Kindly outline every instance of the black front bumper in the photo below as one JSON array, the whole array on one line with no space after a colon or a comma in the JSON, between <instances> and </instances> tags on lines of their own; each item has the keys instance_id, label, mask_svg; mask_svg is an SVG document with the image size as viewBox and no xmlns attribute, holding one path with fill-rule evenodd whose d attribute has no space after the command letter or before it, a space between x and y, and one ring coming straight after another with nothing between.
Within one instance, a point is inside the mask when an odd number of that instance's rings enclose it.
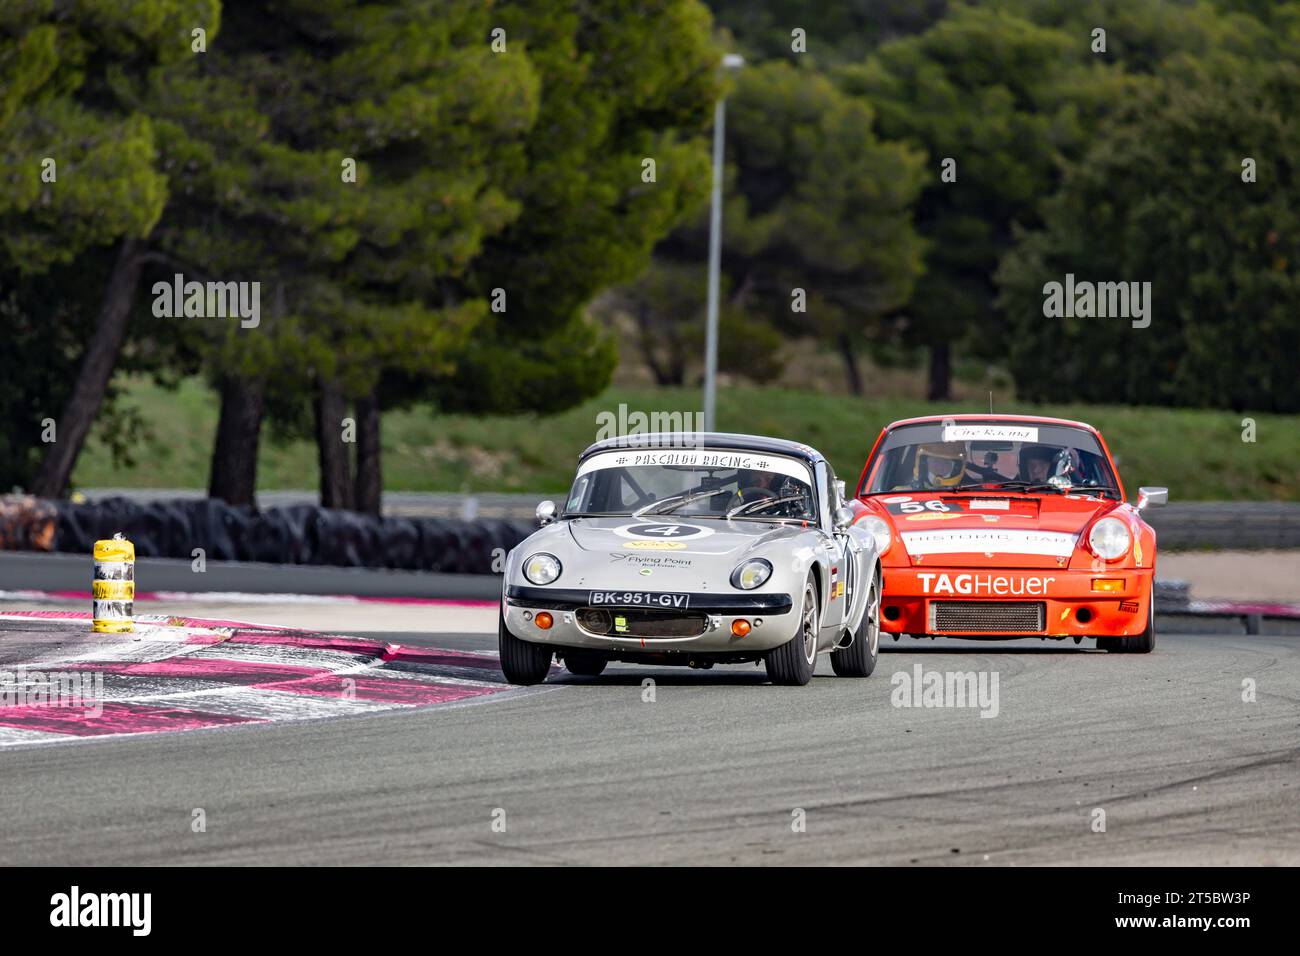
<instances>
[{"instance_id":1,"label":"black front bumper","mask_svg":"<svg viewBox=\"0 0 1300 956\"><path fill-rule=\"evenodd\" d=\"M685 610L690 613L737 615L772 615L789 613L793 607L791 595L781 593L739 594L693 593L689 594L689 607ZM506 599L512 606L564 610L574 610L590 606L591 589L563 589L512 585L505 588Z\"/></svg>"}]
</instances>

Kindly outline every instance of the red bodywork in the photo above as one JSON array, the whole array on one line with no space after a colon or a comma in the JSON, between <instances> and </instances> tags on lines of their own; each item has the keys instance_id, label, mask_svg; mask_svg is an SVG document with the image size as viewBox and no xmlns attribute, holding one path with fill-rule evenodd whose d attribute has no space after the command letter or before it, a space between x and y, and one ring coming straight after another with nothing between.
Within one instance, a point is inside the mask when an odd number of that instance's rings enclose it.
<instances>
[{"instance_id":1,"label":"red bodywork","mask_svg":"<svg viewBox=\"0 0 1300 956\"><path fill-rule=\"evenodd\" d=\"M1098 431L1083 423L1033 416L995 415L959 415L918 418L896 422L883 429L871 451L851 505L859 521L871 514L886 520L890 528L890 544L881 557L884 583L880 626L885 633L974 637L1124 637L1142 634L1149 621L1156 556L1156 535L1135 507L1122 500L1125 494L1109 450ZM904 425L946 423L1020 423L1082 428L1095 437L1116 479L1120 501L1095 495L1017 492L891 491L865 494L881 461L878 453L891 430ZM931 607L937 602L1043 603L1042 628L1001 633L939 625ZM1109 515L1127 523L1133 540L1128 552L1114 560L1104 560L1088 550L1088 533L1094 522ZM941 553L928 553L926 538L947 538ZM962 534L976 540L971 550L957 550ZM940 529L957 535L925 535Z\"/></svg>"}]
</instances>

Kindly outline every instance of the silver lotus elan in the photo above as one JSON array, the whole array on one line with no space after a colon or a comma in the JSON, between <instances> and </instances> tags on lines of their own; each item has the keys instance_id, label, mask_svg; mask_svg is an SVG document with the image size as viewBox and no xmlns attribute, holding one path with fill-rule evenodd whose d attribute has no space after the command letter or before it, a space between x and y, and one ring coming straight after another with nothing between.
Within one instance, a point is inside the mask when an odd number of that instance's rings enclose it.
<instances>
[{"instance_id":1,"label":"silver lotus elan","mask_svg":"<svg viewBox=\"0 0 1300 956\"><path fill-rule=\"evenodd\" d=\"M834 674L865 678L875 669L878 651L881 578L874 536L856 527L828 461L816 450L800 443L747 435L716 433L654 433L604 440L581 454L574 483L562 511L546 500L536 510L542 527L510 552L506 560L499 626L500 662L508 682L533 685L546 679L554 656L576 675L598 676L610 661L693 666L763 661L773 683L803 685L812 677L818 653L829 651Z\"/></svg>"}]
</instances>

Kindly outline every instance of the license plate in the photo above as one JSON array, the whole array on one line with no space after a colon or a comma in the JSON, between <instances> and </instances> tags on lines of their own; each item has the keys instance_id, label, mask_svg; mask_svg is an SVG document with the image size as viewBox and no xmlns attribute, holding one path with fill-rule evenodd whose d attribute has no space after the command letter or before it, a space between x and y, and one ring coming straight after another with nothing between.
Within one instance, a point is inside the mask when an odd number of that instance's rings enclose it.
<instances>
[{"instance_id":1,"label":"license plate","mask_svg":"<svg viewBox=\"0 0 1300 956\"><path fill-rule=\"evenodd\" d=\"M640 591L590 591L589 605L602 606L644 607L657 609L680 610L688 608L690 594Z\"/></svg>"}]
</instances>

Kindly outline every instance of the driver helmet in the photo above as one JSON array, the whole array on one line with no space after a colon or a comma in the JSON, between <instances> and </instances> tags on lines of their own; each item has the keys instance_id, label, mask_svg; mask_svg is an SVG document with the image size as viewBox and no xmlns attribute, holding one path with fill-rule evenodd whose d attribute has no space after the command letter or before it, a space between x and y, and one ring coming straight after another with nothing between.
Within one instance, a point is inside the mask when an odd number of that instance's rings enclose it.
<instances>
[{"instance_id":1,"label":"driver helmet","mask_svg":"<svg viewBox=\"0 0 1300 956\"><path fill-rule=\"evenodd\" d=\"M765 487L773 483L771 473L755 469L740 469L737 474L737 483L739 488L754 487Z\"/></svg>"},{"instance_id":2,"label":"driver helmet","mask_svg":"<svg viewBox=\"0 0 1300 956\"><path fill-rule=\"evenodd\" d=\"M1020 475L1023 480L1029 480L1029 466L1032 461L1044 461L1049 467L1044 479L1051 476L1051 468L1060 450L1051 446L1039 444L1027 444L1020 449L1019 456L1019 463Z\"/></svg>"},{"instance_id":3,"label":"driver helmet","mask_svg":"<svg viewBox=\"0 0 1300 956\"><path fill-rule=\"evenodd\" d=\"M955 487L961 480L965 470L965 445L960 442L940 442L923 444L918 447L914 471L914 479L922 486Z\"/></svg>"}]
</instances>

